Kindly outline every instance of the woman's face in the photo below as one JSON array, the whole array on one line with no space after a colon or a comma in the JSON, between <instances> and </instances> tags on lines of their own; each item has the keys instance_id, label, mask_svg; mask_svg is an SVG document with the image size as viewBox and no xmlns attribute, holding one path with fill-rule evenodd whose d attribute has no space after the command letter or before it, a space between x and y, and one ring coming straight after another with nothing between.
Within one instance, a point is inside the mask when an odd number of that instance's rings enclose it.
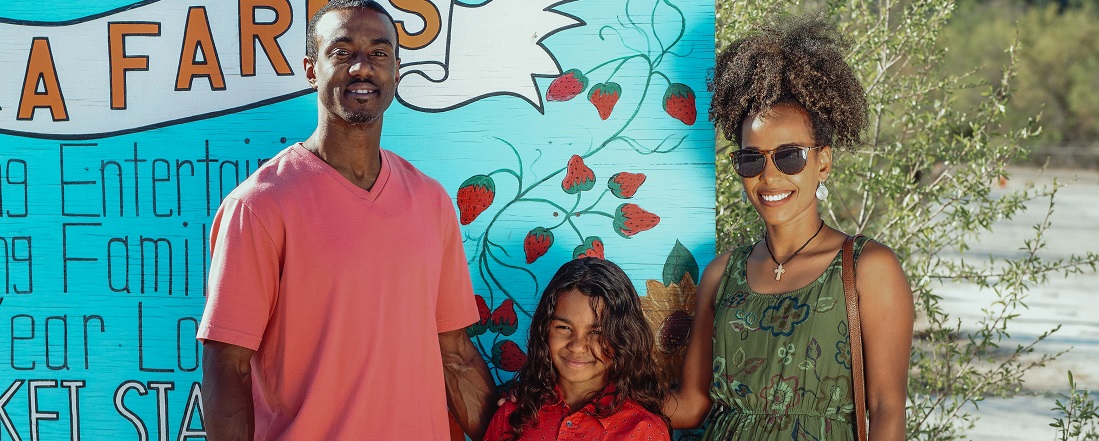
<instances>
[{"instance_id":1,"label":"woman's face","mask_svg":"<svg viewBox=\"0 0 1099 441\"><path fill-rule=\"evenodd\" d=\"M768 155L762 173L756 176L741 179L748 198L768 226L787 224L794 221L817 218L815 192L819 183L826 180L831 168L831 147L808 150L805 168L797 174L787 175L776 167L772 156ZM816 147L809 115L802 107L792 104L781 104L776 106L765 117L755 113L744 120L741 143L743 149L753 149L766 153L784 146Z\"/></svg>"}]
</instances>

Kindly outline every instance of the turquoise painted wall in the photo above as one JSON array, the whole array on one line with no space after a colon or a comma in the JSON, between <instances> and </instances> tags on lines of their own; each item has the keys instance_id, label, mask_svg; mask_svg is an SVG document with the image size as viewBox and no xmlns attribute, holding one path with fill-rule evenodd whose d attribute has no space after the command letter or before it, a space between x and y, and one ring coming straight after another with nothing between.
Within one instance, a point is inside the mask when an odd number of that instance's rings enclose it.
<instances>
[{"instance_id":1,"label":"turquoise painted wall","mask_svg":"<svg viewBox=\"0 0 1099 441\"><path fill-rule=\"evenodd\" d=\"M308 135L316 125L316 101L301 74L306 0L29 1L9 0L0 5L0 248L0 440L204 439L198 406L201 351L193 336L203 308L210 221L222 197L269 156ZM491 0L483 3L434 3L441 19L435 26L425 15L395 11L410 33L438 33L424 48L401 48L403 76L398 101L386 114L383 147L397 152L440 181L450 191L468 223L462 226L475 289L484 301L486 320L470 330L499 383L510 379L514 367L499 355L524 351L529 316L545 283L560 264L580 253L601 253L626 269L642 295L696 270L714 255L714 132L705 115L709 102L704 79L713 62L713 3L695 0L588 0L571 2ZM251 55L242 56L241 34L260 33ZM180 65L209 75L189 77L189 89L179 87ZM279 75L279 53L286 57L291 72ZM243 67L253 55L256 61L252 76ZM482 201L491 186L492 202L485 207ZM112 51L111 32L123 46Z\"/></svg>"}]
</instances>

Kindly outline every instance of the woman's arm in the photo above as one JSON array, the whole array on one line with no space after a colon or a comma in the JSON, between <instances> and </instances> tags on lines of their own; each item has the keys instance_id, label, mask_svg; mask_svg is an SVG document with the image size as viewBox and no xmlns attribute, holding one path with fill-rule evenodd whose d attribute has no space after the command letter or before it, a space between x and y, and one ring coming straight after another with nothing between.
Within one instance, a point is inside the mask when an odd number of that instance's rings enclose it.
<instances>
[{"instance_id":1,"label":"woman's arm","mask_svg":"<svg viewBox=\"0 0 1099 441\"><path fill-rule=\"evenodd\" d=\"M696 292L696 307L679 385L664 405L663 411L670 418L673 428L694 428L702 423L711 406L709 391L713 378L713 350L712 341L714 333L713 325L717 292L730 256L726 253L716 258L705 268Z\"/></svg>"},{"instance_id":2,"label":"woman's arm","mask_svg":"<svg viewBox=\"0 0 1099 441\"><path fill-rule=\"evenodd\" d=\"M905 440L905 410L908 372L910 364L914 315L913 299L910 285L894 252L889 248L871 240L866 245L857 263L856 278L862 327L864 353L867 406L869 413L869 440Z\"/></svg>"}]
</instances>

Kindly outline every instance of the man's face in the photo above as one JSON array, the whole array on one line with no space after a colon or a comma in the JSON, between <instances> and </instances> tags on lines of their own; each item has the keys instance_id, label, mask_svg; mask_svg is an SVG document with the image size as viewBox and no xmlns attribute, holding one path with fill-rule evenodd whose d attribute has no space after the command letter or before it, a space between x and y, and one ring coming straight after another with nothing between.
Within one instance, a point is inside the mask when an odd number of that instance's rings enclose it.
<instances>
[{"instance_id":1,"label":"man's face","mask_svg":"<svg viewBox=\"0 0 1099 441\"><path fill-rule=\"evenodd\" d=\"M322 120L337 118L352 124L371 124L380 123L384 112L393 101L398 80L397 73L399 60L396 56L397 37L392 22L384 15L376 11L359 8L328 11L316 24L317 55L315 60L306 57L304 62L308 81L317 90Z\"/></svg>"}]
</instances>

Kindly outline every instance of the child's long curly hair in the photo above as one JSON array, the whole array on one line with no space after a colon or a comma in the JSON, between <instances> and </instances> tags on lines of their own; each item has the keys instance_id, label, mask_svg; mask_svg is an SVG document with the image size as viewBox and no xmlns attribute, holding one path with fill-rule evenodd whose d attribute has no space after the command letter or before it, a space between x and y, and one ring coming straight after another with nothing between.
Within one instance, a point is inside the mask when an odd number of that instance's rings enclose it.
<instances>
[{"instance_id":1,"label":"child's long curly hair","mask_svg":"<svg viewBox=\"0 0 1099 441\"><path fill-rule=\"evenodd\" d=\"M668 393L668 387L653 357L654 336L643 314L638 295L626 274L614 263L601 259L588 257L571 261L563 265L549 282L542 295L529 328L528 361L517 374L514 395L517 399L517 408L508 418L513 434L517 439L525 427L531 427L540 408L558 399L555 390L557 378L548 344L549 330L559 296L574 289L587 296L600 324L603 361L608 367L605 376L608 385L614 385L617 393L611 405L604 407L596 404L595 415L600 417L612 414L619 409L626 399L631 399L668 422L662 411L662 405ZM593 402L598 403L602 395L593 397Z\"/></svg>"},{"instance_id":2,"label":"child's long curly hair","mask_svg":"<svg viewBox=\"0 0 1099 441\"><path fill-rule=\"evenodd\" d=\"M727 138L741 145L742 124L749 115L768 112L778 104L796 104L805 109L810 117L816 145L851 150L861 142L861 132L868 125L867 102L864 90L855 72L845 60L845 54L851 43L836 28L817 14L803 17L781 16L732 43L719 53L708 87L713 94L709 117Z\"/></svg>"}]
</instances>

